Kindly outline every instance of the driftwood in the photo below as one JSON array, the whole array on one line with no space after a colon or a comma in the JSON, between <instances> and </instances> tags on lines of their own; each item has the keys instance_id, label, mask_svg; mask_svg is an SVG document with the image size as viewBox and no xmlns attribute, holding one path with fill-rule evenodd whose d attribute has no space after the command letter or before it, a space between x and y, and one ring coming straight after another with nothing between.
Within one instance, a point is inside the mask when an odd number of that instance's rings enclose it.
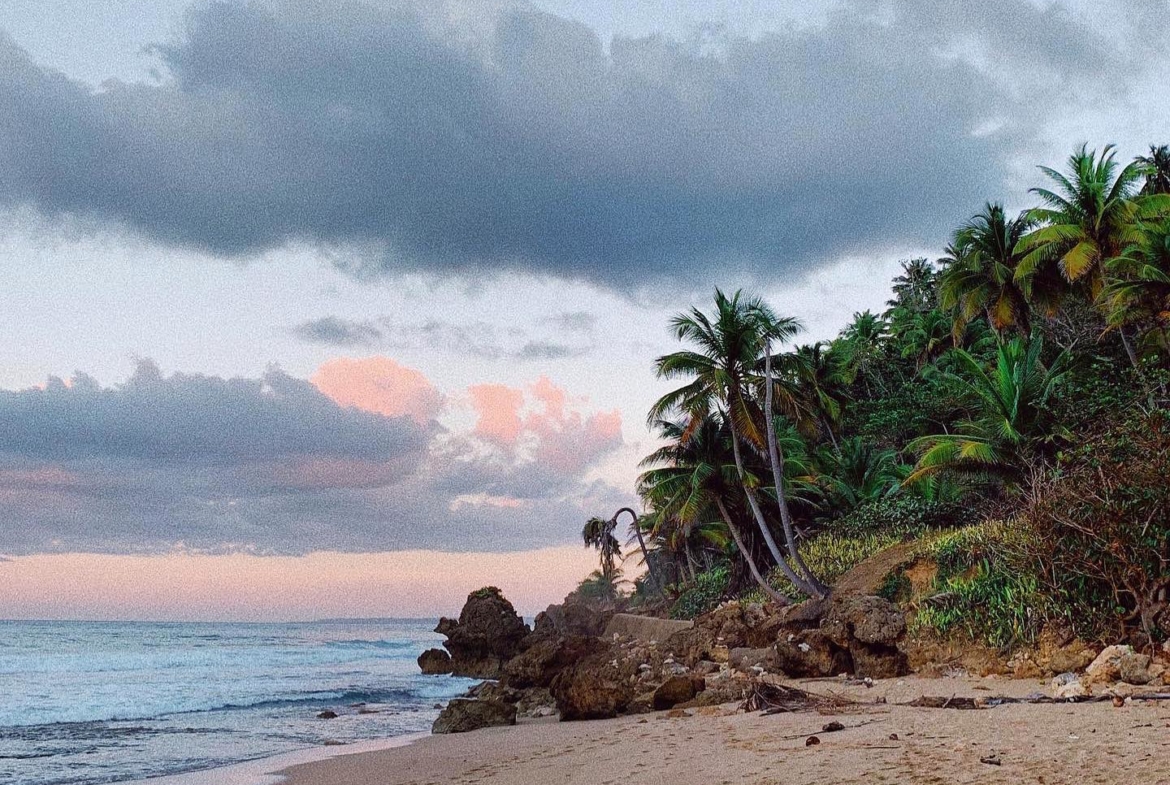
<instances>
[{"instance_id":1,"label":"driftwood","mask_svg":"<svg viewBox=\"0 0 1170 785\"><path fill-rule=\"evenodd\" d=\"M898 705L920 708L945 708L965 710L975 710L993 708L1000 705L1019 704L1046 705L1051 704L1094 703L1116 701L1120 696L1108 695L1056 698L1040 695L1019 698L1003 696L995 697L952 697L922 696L912 701ZM1133 701L1159 701L1170 700L1170 693L1148 693L1129 696Z\"/></svg>"},{"instance_id":2,"label":"driftwood","mask_svg":"<svg viewBox=\"0 0 1170 785\"><path fill-rule=\"evenodd\" d=\"M827 695L809 692L792 686L768 682L755 682L750 693L739 708L745 711L760 711L766 715L806 711L825 711L838 710L850 706L857 705L857 702L837 695Z\"/></svg>"}]
</instances>

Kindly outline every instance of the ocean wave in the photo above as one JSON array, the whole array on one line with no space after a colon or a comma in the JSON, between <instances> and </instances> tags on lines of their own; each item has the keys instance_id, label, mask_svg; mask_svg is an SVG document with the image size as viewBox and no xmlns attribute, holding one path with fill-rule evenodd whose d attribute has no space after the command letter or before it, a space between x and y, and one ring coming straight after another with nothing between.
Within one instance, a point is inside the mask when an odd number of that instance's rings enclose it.
<instances>
[{"instance_id":1,"label":"ocean wave","mask_svg":"<svg viewBox=\"0 0 1170 785\"><path fill-rule=\"evenodd\" d=\"M413 641L391 640L344 640L328 641L324 644L326 648L347 649L407 650L416 648L417 644Z\"/></svg>"}]
</instances>

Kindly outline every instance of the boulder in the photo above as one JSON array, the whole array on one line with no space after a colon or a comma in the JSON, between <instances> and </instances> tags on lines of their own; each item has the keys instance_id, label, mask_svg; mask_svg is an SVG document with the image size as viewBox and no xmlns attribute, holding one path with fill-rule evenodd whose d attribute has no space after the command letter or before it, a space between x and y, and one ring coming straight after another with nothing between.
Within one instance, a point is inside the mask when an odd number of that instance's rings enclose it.
<instances>
[{"instance_id":1,"label":"boulder","mask_svg":"<svg viewBox=\"0 0 1170 785\"><path fill-rule=\"evenodd\" d=\"M450 701L433 724L431 732L436 734L449 733L461 733L492 726L515 725L517 710L515 705L498 700L470 699L457 698Z\"/></svg>"},{"instance_id":2,"label":"boulder","mask_svg":"<svg viewBox=\"0 0 1170 785\"><path fill-rule=\"evenodd\" d=\"M562 721L611 718L625 711L633 699L637 668L630 660L616 658L610 651L603 651L584 658L563 669L554 679L550 688Z\"/></svg>"},{"instance_id":3,"label":"boulder","mask_svg":"<svg viewBox=\"0 0 1170 785\"><path fill-rule=\"evenodd\" d=\"M1066 672L1054 677L1051 683L1053 698L1064 700L1086 697L1091 693L1074 673Z\"/></svg>"},{"instance_id":4,"label":"boulder","mask_svg":"<svg viewBox=\"0 0 1170 785\"><path fill-rule=\"evenodd\" d=\"M1120 681L1133 685L1145 685L1152 681L1154 677L1150 670L1151 657L1144 654L1133 653L1121 656L1118 663Z\"/></svg>"},{"instance_id":5,"label":"boulder","mask_svg":"<svg viewBox=\"0 0 1170 785\"><path fill-rule=\"evenodd\" d=\"M451 672L456 675L488 679L500 678L503 664L519 653L521 641L529 634L529 630L511 604L496 587L486 587L469 594L458 620L442 618L435 630L449 639L443 644L451 656Z\"/></svg>"},{"instance_id":6,"label":"boulder","mask_svg":"<svg viewBox=\"0 0 1170 785\"><path fill-rule=\"evenodd\" d=\"M695 674L673 676L664 681L653 693L652 705L655 710L663 710L672 708L676 705L690 701L707 687L703 677Z\"/></svg>"},{"instance_id":7,"label":"boulder","mask_svg":"<svg viewBox=\"0 0 1170 785\"><path fill-rule=\"evenodd\" d=\"M548 636L529 642L525 650L507 662L503 668L503 674L509 685L518 688L541 687L547 688L562 670L573 663L605 648L605 644L597 638L581 636L555 637Z\"/></svg>"},{"instance_id":8,"label":"boulder","mask_svg":"<svg viewBox=\"0 0 1170 785\"><path fill-rule=\"evenodd\" d=\"M775 649L779 666L786 674L796 677L820 677L852 672L853 668L852 660L848 650L834 642L833 638L822 629L810 629L798 633L790 634L776 644Z\"/></svg>"},{"instance_id":9,"label":"boulder","mask_svg":"<svg viewBox=\"0 0 1170 785\"><path fill-rule=\"evenodd\" d=\"M451 658L447 651L440 649L428 649L418 657L417 662L423 674L432 675L449 674L452 670Z\"/></svg>"},{"instance_id":10,"label":"boulder","mask_svg":"<svg viewBox=\"0 0 1170 785\"><path fill-rule=\"evenodd\" d=\"M1088 684L1109 683L1117 681L1121 678L1120 664L1123 657L1134 654L1132 647L1125 645L1114 645L1105 648L1085 670L1085 676L1084 681Z\"/></svg>"},{"instance_id":11,"label":"boulder","mask_svg":"<svg viewBox=\"0 0 1170 785\"><path fill-rule=\"evenodd\" d=\"M609 620L614 614L612 609L600 607L595 603L582 599L571 593L562 604L551 605L534 618L534 638L551 637L598 636L603 633Z\"/></svg>"},{"instance_id":12,"label":"boulder","mask_svg":"<svg viewBox=\"0 0 1170 785\"><path fill-rule=\"evenodd\" d=\"M894 604L883 598L875 596L855 596L846 598L833 604L821 624L823 630L835 629L847 638L846 644L850 639L865 644L893 645L902 638L906 630L905 616Z\"/></svg>"},{"instance_id":13,"label":"boulder","mask_svg":"<svg viewBox=\"0 0 1170 785\"><path fill-rule=\"evenodd\" d=\"M895 646L876 644L869 645L855 642L849 646L849 653L852 659L854 675L859 678L882 679L894 678L908 674L910 671L906 655Z\"/></svg>"}]
</instances>

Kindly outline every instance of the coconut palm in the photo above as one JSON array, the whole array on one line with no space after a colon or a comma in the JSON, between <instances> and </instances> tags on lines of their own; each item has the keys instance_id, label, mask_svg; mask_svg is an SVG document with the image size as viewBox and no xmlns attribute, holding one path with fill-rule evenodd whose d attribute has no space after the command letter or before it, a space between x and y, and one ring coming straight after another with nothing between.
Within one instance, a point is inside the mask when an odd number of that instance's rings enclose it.
<instances>
[{"instance_id":1,"label":"coconut palm","mask_svg":"<svg viewBox=\"0 0 1170 785\"><path fill-rule=\"evenodd\" d=\"M836 448L837 442L836 431L840 428L843 402L846 396L846 374L841 352L827 342L797 346L792 354L795 361L792 365L801 398L807 402L819 430L823 431Z\"/></svg>"},{"instance_id":2,"label":"coconut palm","mask_svg":"<svg viewBox=\"0 0 1170 785\"><path fill-rule=\"evenodd\" d=\"M848 375L853 383L860 379L864 385L867 394L873 395L871 380L876 378L881 392L887 392L878 372L886 358L885 348L888 337L888 323L881 317L868 310L853 314L853 320L842 331L840 345Z\"/></svg>"},{"instance_id":3,"label":"coconut palm","mask_svg":"<svg viewBox=\"0 0 1170 785\"><path fill-rule=\"evenodd\" d=\"M878 449L856 436L842 440L840 449L832 452L822 450L819 463L822 471L819 481L824 489L829 505L841 512L847 512L864 503L873 501L895 493L900 485L896 452L891 449Z\"/></svg>"},{"instance_id":4,"label":"coconut palm","mask_svg":"<svg viewBox=\"0 0 1170 785\"><path fill-rule=\"evenodd\" d=\"M732 436L726 418L714 416L706 418L696 426L663 420L654 424L660 436L668 440L667 444L644 459L641 465L647 469L638 479L638 493L655 508L657 519L678 521L685 538L694 528L705 528L712 519L721 520L732 537L754 580L772 598L785 605L789 599L771 587L757 564L750 548L746 545L739 516L733 514L731 498L739 491L740 477L731 445Z\"/></svg>"},{"instance_id":5,"label":"coconut palm","mask_svg":"<svg viewBox=\"0 0 1170 785\"><path fill-rule=\"evenodd\" d=\"M940 301L942 308L952 314L953 331L956 341L963 335L968 324L978 316L984 316L998 336L1011 332L1027 336L1031 330L1029 297L1015 275L1024 253L1019 249L1021 239L1036 225L1026 214L1010 220L999 203L988 203L983 210L956 231L941 263L943 267L939 280ZM1034 294L1048 312L1054 309L1052 285L1035 286L1034 278L1029 283Z\"/></svg>"},{"instance_id":6,"label":"coconut palm","mask_svg":"<svg viewBox=\"0 0 1170 785\"><path fill-rule=\"evenodd\" d=\"M1100 298L1106 310L1107 322L1112 329L1133 326L1147 334L1155 333L1164 346L1167 342L1167 329L1170 324L1170 219L1144 226L1139 239L1109 263L1110 282Z\"/></svg>"},{"instance_id":7,"label":"coconut palm","mask_svg":"<svg viewBox=\"0 0 1170 785\"><path fill-rule=\"evenodd\" d=\"M688 420L683 439L706 418L715 415L726 417L740 482L757 525L770 552L786 576L804 592L821 597L828 591L804 566L798 552L782 479L783 466L774 442L773 413L778 409L791 415L802 409L800 402L789 395L787 386L777 385L772 377L772 344L787 341L798 333L801 325L795 319L777 317L761 299L738 292L729 297L716 288L714 315L709 316L696 308L674 317L671 324L677 338L695 347L658 358L655 366L660 379L687 379L688 383L658 399L648 416L651 423L679 413ZM788 556L778 546L760 506L756 481L747 473L742 452L744 447L766 452L773 464L775 488ZM760 407L757 391L762 382L765 394L764 409ZM763 380L756 376L762 356L765 364Z\"/></svg>"},{"instance_id":8,"label":"coconut palm","mask_svg":"<svg viewBox=\"0 0 1170 785\"><path fill-rule=\"evenodd\" d=\"M1139 156L1136 160L1144 169L1145 180L1141 193L1146 195L1153 194L1170 194L1170 145L1163 145L1159 146L1151 145L1149 149L1151 153L1147 156Z\"/></svg>"},{"instance_id":9,"label":"coconut palm","mask_svg":"<svg viewBox=\"0 0 1170 785\"><path fill-rule=\"evenodd\" d=\"M894 298L887 302L890 310L900 309L921 313L931 310L937 306L937 290L936 279L937 273L933 264L925 258L916 258L900 262L902 273L893 279Z\"/></svg>"},{"instance_id":10,"label":"coconut palm","mask_svg":"<svg viewBox=\"0 0 1170 785\"><path fill-rule=\"evenodd\" d=\"M1067 373L1068 353L1063 353L1047 368L1041 361L1043 342L1038 336L1028 341L1018 337L998 346L995 367L989 371L972 355L960 348L951 353L962 371L945 373L966 397L972 415L959 423L956 432L922 437L911 442L907 447L920 455L905 484L912 484L941 473L945 473L979 481L998 479L1013 483L1019 479L1024 460L1036 443L1050 440L1061 433L1051 421L1046 404Z\"/></svg>"},{"instance_id":11,"label":"coconut palm","mask_svg":"<svg viewBox=\"0 0 1170 785\"><path fill-rule=\"evenodd\" d=\"M1046 206L1029 211L1028 218L1039 226L1020 239L1018 248L1022 255L1015 271L1016 282L1030 298L1037 273L1054 266L1069 285L1084 289L1093 300L1104 286L1104 267L1107 261L1117 256L1130 244L1138 240L1136 220L1157 215L1170 205L1170 197L1160 194L1142 196L1137 192L1145 171L1142 164L1135 162L1119 169L1115 157L1115 145L1107 145L1100 155L1083 146L1069 158L1067 174L1045 167L1040 168L1055 184L1055 190L1032 188Z\"/></svg>"},{"instance_id":12,"label":"coconut palm","mask_svg":"<svg viewBox=\"0 0 1170 785\"><path fill-rule=\"evenodd\" d=\"M614 513L612 520L615 527L618 518L624 513L628 513L632 517L629 529L632 535L636 540L652 584L656 590L660 590L662 586L653 563L650 558L643 534L639 515L630 507L622 507Z\"/></svg>"}]
</instances>

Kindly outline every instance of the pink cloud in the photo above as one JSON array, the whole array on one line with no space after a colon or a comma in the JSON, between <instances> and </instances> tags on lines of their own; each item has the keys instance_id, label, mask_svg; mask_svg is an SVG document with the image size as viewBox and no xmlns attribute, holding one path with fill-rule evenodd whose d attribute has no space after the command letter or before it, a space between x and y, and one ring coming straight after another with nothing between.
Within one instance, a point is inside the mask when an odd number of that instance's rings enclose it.
<instances>
[{"instance_id":1,"label":"pink cloud","mask_svg":"<svg viewBox=\"0 0 1170 785\"><path fill-rule=\"evenodd\" d=\"M324 394L341 405L389 416L409 416L424 425L431 421L443 410L444 398L422 372L401 365L388 357L375 356L366 358L338 358L325 362L309 380Z\"/></svg>"},{"instance_id":2,"label":"pink cloud","mask_svg":"<svg viewBox=\"0 0 1170 785\"><path fill-rule=\"evenodd\" d=\"M585 415L572 405L586 400L572 400L565 389L542 377L525 390L497 384L470 387L472 403L478 417L473 434L487 439L511 451L527 451L532 459L545 465L559 474L569 476L579 474L603 455L621 445L621 416L618 410Z\"/></svg>"}]
</instances>

